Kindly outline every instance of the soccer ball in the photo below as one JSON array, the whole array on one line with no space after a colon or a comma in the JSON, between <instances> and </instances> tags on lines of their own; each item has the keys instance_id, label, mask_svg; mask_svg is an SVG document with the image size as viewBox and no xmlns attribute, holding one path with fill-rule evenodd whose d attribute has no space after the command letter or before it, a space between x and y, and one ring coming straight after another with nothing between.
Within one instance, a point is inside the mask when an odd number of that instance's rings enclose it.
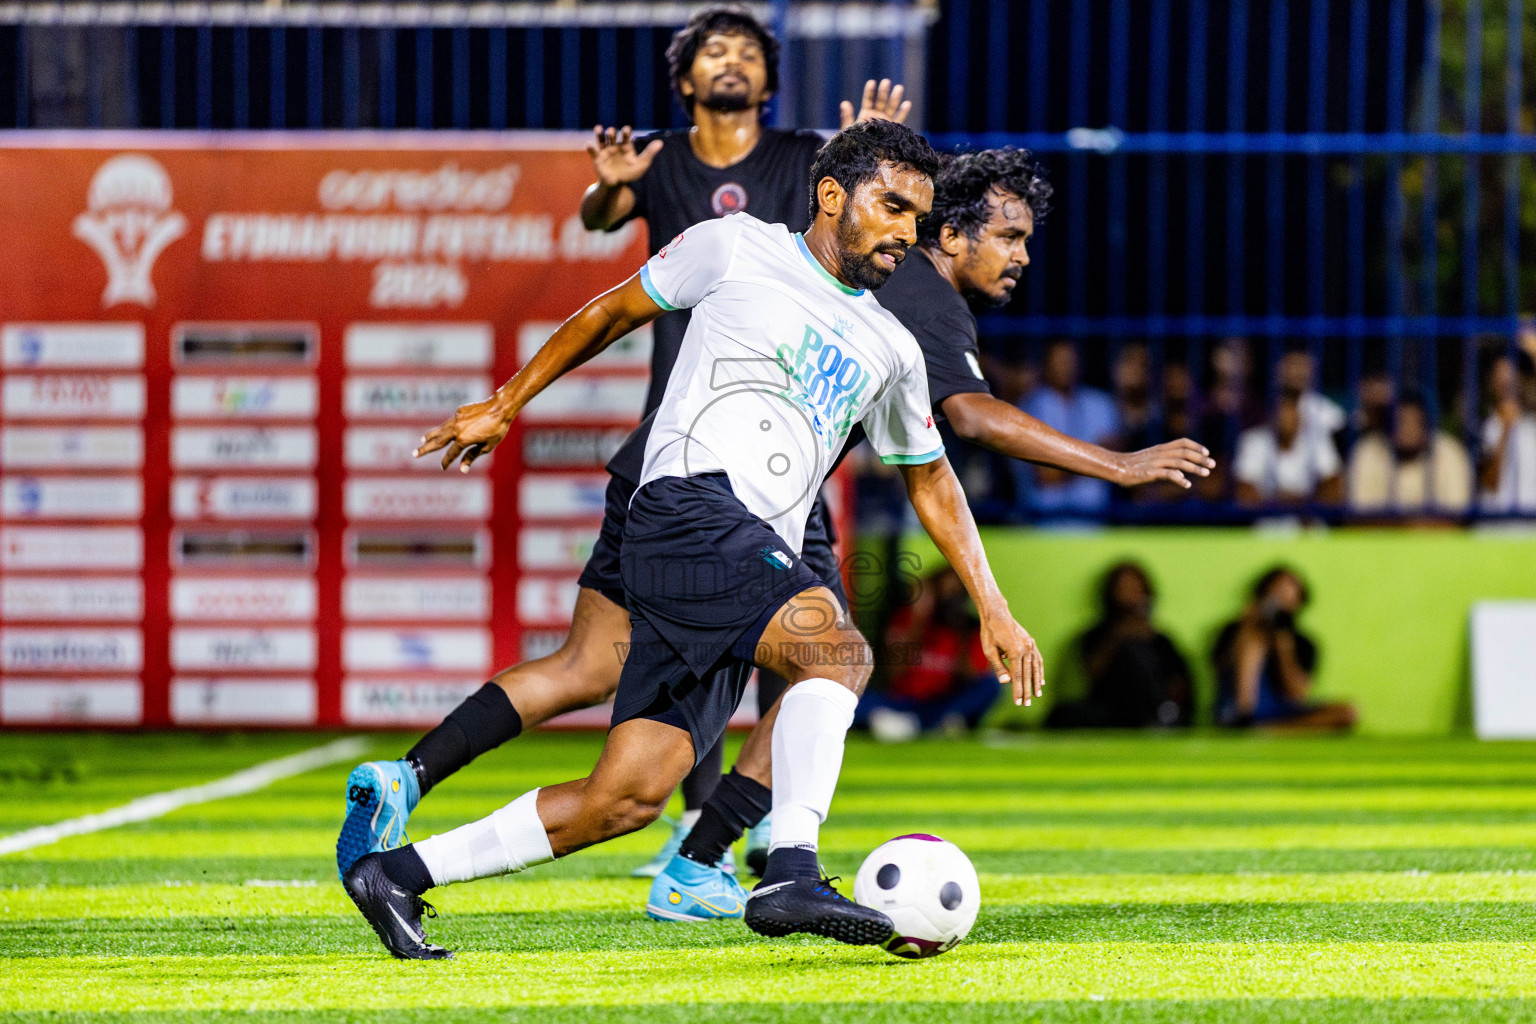
<instances>
[{"instance_id":1,"label":"soccer ball","mask_svg":"<svg viewBox=\"0 0 1536 1024\"><path fill-rule=\"evenodd\" d=\"M958 846L930 834L913 834L894 838L874 850L864 861L855 879L854 898L859 904L885 912L895 924L895 933L883 948L904 958L925 958L944 953L959 943L970 932L980 907L979 880L972 864Z\"/></svg>"}]
</instances>

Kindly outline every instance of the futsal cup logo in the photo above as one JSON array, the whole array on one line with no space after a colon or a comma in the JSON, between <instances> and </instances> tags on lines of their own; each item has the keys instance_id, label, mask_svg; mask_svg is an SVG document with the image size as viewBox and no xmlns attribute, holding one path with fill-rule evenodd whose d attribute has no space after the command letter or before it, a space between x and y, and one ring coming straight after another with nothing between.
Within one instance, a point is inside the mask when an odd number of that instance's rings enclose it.
<instances>
[{"instance_id":1,"label":"futsal cup logo","mask_svg":"<svg viewBox=\"0 0 1536 1024\"><path fill-rule=\"evenodd\" d=\"M157 161L142 154L120 154L103 163L94 176L88 190L88 211L79 215L73 223L73 235L92 247L102 259L109 277L102 299L105 308L124 302L153 307L156 297L151 277L154 262L163 250L187 231L186 217L171 209L172 193L170 177Z\"/></svg>"}]
</instances>

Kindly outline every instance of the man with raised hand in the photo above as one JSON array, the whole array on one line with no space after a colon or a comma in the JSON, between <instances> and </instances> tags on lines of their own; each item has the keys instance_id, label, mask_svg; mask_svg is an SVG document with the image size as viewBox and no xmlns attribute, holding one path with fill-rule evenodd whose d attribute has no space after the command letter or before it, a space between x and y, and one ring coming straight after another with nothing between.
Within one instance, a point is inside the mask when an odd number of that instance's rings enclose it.
<instances>
[{"instance_id":1,"label":"man with raised hand","mask_svg":"<svg viewBox=\"0 0 1536 1024\"><path fill-rule=\"evenodd\" d=\"M763 108L778 87L779 43L766 26L742 6L714 6L699 11L675 34L667 52L674 95L693 123L691 128L648 135L637 149L629 129L598 128L589 149L598 178L582 199L582 215L589 229L615 230L637 216L648 220L652 254L692 224L741 211L802 231L809 225L807 197L811 165L825 138L815 131L776 129L762 125ZM344 875L359 856L405 844L408 818L426 792L479 756L558 714L607 702L618 683L620 665L613 649L629 640L629 619L620 582L618 546L630 498L639 481L649 421L607 465L610 477L601 532L581 576L570 630L559 652L501 670L397 760L369 761L354 768L346 782L347 813L336 844L338 875ZM660 854L635 872L650 878L673 856L703 803L721 779L722 749L717 745L683 782L685 814ZM659 403L688 323L688 310L668 312L654 321L650 387L644 410L649 415ZM825 507L818 501L812 512L803 554L846 606ZM909 110L900 85L867 82L858 118L904 119ZM763 685L760 709L766 712L782 687L769 680ZM841 111L844 128L856 119L853 104L844 102Z\"/></svg>"},{"instance_id":2,"label":"man with raised hand","mask_svg":"<svg viewBox=\"0 0 1536 1024\"><path fill-rule=\"evenodd\" d=\"M466 407L426 437L422 450L468 466L500 444L513 417L550 382L665 310L692 307L695 313L654 423L622 541L622 574L633 626L609 734L595 769L588 778L529 792L483 820L396 850L361 857L343 879L350 896L394 956L439 959L448 951L425 941L422 894L432 887L524 869L642 827L656 819L678 781L723 732L753 663L775 671L791 682L771 725L749 739L737 767L775 791L772 844L764 877L746 904L745 922L761 934L813 933L856 944L882 943L893 929L885 914L848 902L821 876L815 850L841 767L844 739L870 668L868 644L834 612L836 599L798 553L815 488L857 422L883 460L901 467L916 514L976 601L987 659L1019 703L1040 693L1044 670L1034 642L1009 614L934 426L918 343L872 296L917 240L917 222L930 208L939 159L919 136L893 121L869 121L845 129L825 145L813 169L812 226L803 236L743 213L693 226L650 260L638 275L583 307L495 396Z\"/></svg>"}]
</instances>

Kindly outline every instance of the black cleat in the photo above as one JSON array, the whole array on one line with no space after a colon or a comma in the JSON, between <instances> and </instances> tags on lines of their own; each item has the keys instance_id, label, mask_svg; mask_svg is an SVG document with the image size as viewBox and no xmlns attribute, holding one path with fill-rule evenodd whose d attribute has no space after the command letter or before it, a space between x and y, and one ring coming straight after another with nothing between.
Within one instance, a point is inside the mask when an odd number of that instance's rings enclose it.
<instances>
[{"instance_id":1,"label":"black cleat","mask_svg":"<svg viewBox=\"0 0 1536 1024\"><path fill-rule=\"evenodd\" d=\"M429 917L436 917L436 910L417 895L403 890L385 875L380 865L380 854L374 853L359 858L345 875L343 884L352 900L392 955L401 959L435 960L448 958L454 955L444 947L426 942L422 916L424 910Z\"/></svg>"},{"instance_id":2,"label":"black cleat","mask_svg":"<svg viewBox=\"0 0 1536 1024\"><path fill-rule=\"evenodd\" d=\"M760 883L750 895L745 908L745 922L750 929L765 936L778 937L794 933L809 933L824 936L850 945L882 945L894 935L894 926L889 917L880 911L857 904L840 895L832 884L835 879L817 879L805 878L770 884Z\"/></svg>"}]
</instances>

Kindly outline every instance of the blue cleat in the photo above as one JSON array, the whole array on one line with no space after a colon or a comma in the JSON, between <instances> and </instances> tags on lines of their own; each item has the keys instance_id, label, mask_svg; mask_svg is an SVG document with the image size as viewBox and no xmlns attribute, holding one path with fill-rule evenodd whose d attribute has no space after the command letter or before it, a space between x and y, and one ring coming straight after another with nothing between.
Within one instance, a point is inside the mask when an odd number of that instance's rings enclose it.
<instances>
[{"instance_id":1,"label":"blue cleat","mask_svg":"<svg viewBox=\"0 0 1536 1024\"><path fill-rule=\"evenodd\" d=\"M338 873L343 879L355 863L366 854L380 852L406 845L409 841L405 831L406 822L420 799L419 785L414 771L408 763L402 760L368 762L355 767L347 779L347 812L336 846Z\"/></svg>"},{"instance_id":2,"label":"blue cleat","mask_svg":"<svg viewBox=\"0 0 1536 1024\"><path fill-rule=\"evenodd\" d=\"M770 841L771 814L764 816L760 823L749 830L746 837L745 858L748 868L754 875L761 877L766 867Z\"/></svg>"},{"instance_id":3,"label":"blue cleat","mask_svg":"<svg viewBox=\"0 0 1536 1024\"><path fill-rule=\"evenodd\" d=\"M734 876L717 867L707 867L681 856L672 859L655 879L648 897L646 912L653 919L671 922L696 922L720 919L735 919L743 916L748 897L747 893Z\"/></svg>"}]
</instances>

